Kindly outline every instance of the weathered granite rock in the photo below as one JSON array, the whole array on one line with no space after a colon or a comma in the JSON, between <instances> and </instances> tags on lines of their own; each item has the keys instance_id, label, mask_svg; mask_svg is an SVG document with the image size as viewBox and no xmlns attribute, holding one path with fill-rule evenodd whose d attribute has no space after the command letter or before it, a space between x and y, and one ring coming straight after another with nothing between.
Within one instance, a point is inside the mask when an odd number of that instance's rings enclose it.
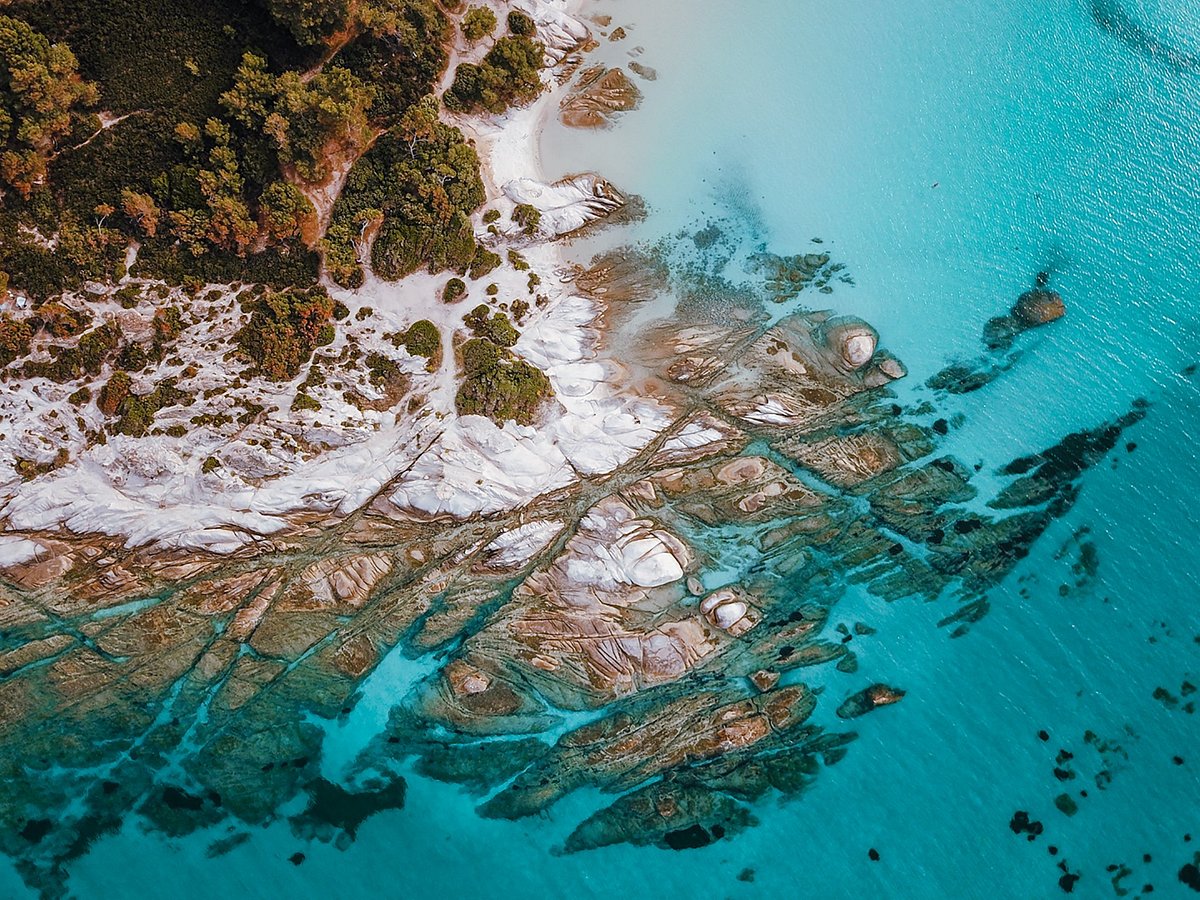
<instances>
[{"instance_id":1,"label":"weathered granite rock","mask_svg":"<svg viewBox=\"0 0 1200 900\"><path fill-rule=\"evenodd\" d=\"M990 383L1010 368L1016 361L1012 354L1017 338L1025 331L1053 322L1065 315L1065 305L1062 296L1046 287L1049 277L1042 273L1038 276L1036 288L1022 294L1007 315L992 318L984 326L983 343L991 355L971 362L960 362L952 364L930 378L927 384L936 390L957 394L970 393Z\"/></svg>"},{"instance_id":2,"label":"weathered granite rock","mask_svg":"<svg viewBox=\"0 0 1200 900\"><path fill-rule=\"evenodd\" d=\"M1061 296L1056 291L1041 288L1022 293L1013 309L1013 315L1029 326L1043 325L1056 320L1065 315L1065 305Z\"/></svg>"},{"instance_id":3,"label":"weathered granite rock","mask_svg":"<svg viewBox=\"0 0 1200 900\"><path fill-rule=\"evenodd\" d=\"M556 238L576 231L593 222L609 216L626 205L626 198L607 181L594 173L584 173L550 184L546 184L527 178L516 179L504 185L503 192L513 203L533 206L540 214L538 232L542 237Z\"/></svg>"},{"instance_id":4,"label":"weathered granite rock","mask_svg":"<svg viewBox=\"0 0 1200 900\"><path fill-rule=\"evenodd\" d=\"M906 695L904 691L891 688L883 684L874 684L848 697L837 709L837 715L841 718L847 719L854 718L864 715L880 707L896 703Z\"/></svg>"},{"instance_id":5,"label":"weathered granite rock","mask_svg":"<svg viewBox=\"0 0 1200 900\"><path fill-rule=\"evenodd\" d=\"M848 582L892 601L915 596L960 601L942 620L957 636L988 611L985 596L1076 497L1080 481L1146 413L1146 406L999 468L999 492L937 447L950 428L932 405L905 411L885 387L905 372L866 323L825 312L791 314L769 327L766 313L746 311L744 291L722 316L720 287L709 284L705 303L682 304L668 321L638 327L633 339L646 389L661 392L677 416L647 448L606 476L579 479L513 513L425 521L381 502L322 530L320 518L234 558L146 554L107 539L19 536L0 599L0 847L49 884L90 836L117 828L133 809L150 826L175 835L221 822L266 823L288 802L307 794L309 807L292 823L301 833L345 844L371 812L402 800L400 781L324 783L316 766L324 733L316 722L347 714L361 680L394 648L418 656L428 675L397 701L391 724L362 762L363 771L410 756L418 773L458 783L488 799L481 812L506 819L542 813L567 793L589 787L621 795L578 827L565 844L569 852L620 842L680 848L699 846L754 823L748 804L770 795L795 796L845 753L853 734L828 734L810 722L816 705L837 703L799 682L810 666L869 667L827 623ZM625 301L648 300L673 283L665 267L645 269L636 254L614 254L579 277L619 326ZM772 293L829 280L833 263L822 253L771 262ZM844 719L896 701L903 693L875 684L835 708ZM103 769L108 783L80 793L70 780ZM565 730L570 710L595 710L592 724ZM547 199L548 221L570 224ZM959 385L983 376L968 366ZM1053 305L1026 311L1048 317Z\"/></svg>"},{"instance_id":6,"label":"weathered granite rock","mask_svg":"<svg viewBox=\"0 0 1200 900\"><path fill-rule=\"evenodd\" d=\"M641 93L622 69L598 66L588 69L581 74L577 83L560 104L560 117L564 124L578 128L596 128L609 125L617 114L636 109L641 100Z\"/></svg>"},{"instance_id":7,"label":"weathered granite rock","mask_svg":"<svg viewBox=\"0 0 1200 900\"><path fill-rule=\"evenodd\" d=\"M702 847L726 837L730 837L756 824L757 820L746 807L727 796L696 785L662 781L627 794L583 822L571 833L564 845L565 852L572 853L626 842L638 846L652 845L664 849L681 850Z\"/></svg>"}]
</instances>

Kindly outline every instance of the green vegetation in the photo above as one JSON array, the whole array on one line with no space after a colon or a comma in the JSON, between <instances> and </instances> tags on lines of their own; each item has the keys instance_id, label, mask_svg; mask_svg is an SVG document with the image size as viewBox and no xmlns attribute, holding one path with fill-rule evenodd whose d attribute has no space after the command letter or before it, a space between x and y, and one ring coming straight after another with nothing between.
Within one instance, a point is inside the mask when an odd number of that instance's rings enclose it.
<instances>
[{"instance_id":1,"label":"green vegetation","mask_svg":"<svg viewBox=\"0 0 1200 900\"><path fill-rule=\"evenodd\" d=\"M396 383L402 376L398 364L393 360L379 352L372 352L367 355L365 362L367 366L370 382L377 387Z\"/></svg>"},{"instance_id":2,"label":"green vegetation","mask_svg":"<svg viewBox=\"0 0 1200 900\"><path fill-rule=\"evenodd\" d=\"M98 120L84 118L80 109L94 105L99 97L96 85L80 79L76 57L65 44L53 44L23 21L0 15L0 178L28 199L36 184L45 179L50 155L60 143L74 132L78 136L98 126Z\"/></svg>"},{"instance_id":3,"label":"green vegetation","mask_svg":"<svg viewBox=\"0 0 1200 900\"><path fill-rule=\"evenodd\" d=\"M500 347L511 347L518 341L519 334L504 313L498 312L489 315L490 310L488 306L480 304L464 317L464 322L476 337L483 338Z\"/></svg>"},{"instance_id":4,"label":"green vegetation","mask_svg":"<svg viewBox=\"0 0 1200 900\"><path fill-rule=\"evenodd\" d=\"M507 18L508 29L515 35L527 37L533 37L536 32L536 26L532 18L524 12L517 10L509 11Z\"/></svg>"},{"instance_id":5,"label":"green vegetation","mask_svg":"<svg viewBox=\"0 0 1200 900\"><path fill-rule=\"evenodd\" d=\"M325 241L326 263L332 277L345 286L358 286L363 276L358 260L363 239L372 232L377 232L370 256L375 273L386 279L399 279L423 267L433 272L451 269L464 272L477 256L470 215L484 200L478 157L459 131L437 121L436 101L429 97L410 109L398 126L385 134L354 168L335 207Z\"/></svg>"},{"instance_id":6,"label":"green vegetation","mask_svg":"<svg viewBox=\"0 0 1200 900\"><path fill-rule=\"evenodd\" d=\"M489 7L471 6L464 15L461 23L464 36L471 42L476 42L493 33L498 23L494 13Z\"/></svg>"},{"instance_id":7,"label":"green vegetation","mask_svg":"<svg viewBox=\"0 0 1200 900\"><path fill-rule=\"evenodd\" d=\"M482 110L501 115L510 105L531 102L544 89L540 77L545 46L525 35L508 35L497 40L479 65L464 62L457 68L452 86L445 96L446 107L456 112L472 112Z\"/></svg>"},{"instance_id":8,"label":"green vegetation","mask_svg":"<svg viewBox=\"0 0 1200 900\"><path fill-rule=\"evenodd\" d=\"M62 384L86 375L97 375L119 345L120 333L114 326L105 323L82 335L74 347L54 347L50 360L43 362L26 361L21 368L22 377L44 377Z\"/></svg>"},{"instance_id":9,"label":"green vegetation","mask_svg":"<svg viewBox=\"0 0 1200 900\"><path fill-rule=\"evenodd\" d=\"M291 411L320 411L322 407L320 403L304 391L300 391L296 395L291 406Z\"/></svg>"},{"instance_id":10,"label":"green vegetation","mask_svg":"<svg viewBox=\"0 0 1200 900\"><path fill-rule=\"evenodd\" d=\"M157 0L148 7L142 0L8 0L0 25L0 148L18 155L0 163L21 178L21 191L0 200L0 270L12 274L14 284L39 299L123 272L122 257L130 238L143 242L133 275L166 278L170 283L248 281L283 287L312 285L317 277L317 212L299 187L326 179L333 164L351 163L379 130L393 127L435 85L445 66L449 21L434 0ZM106 129L79 111L98 101L119 120ZM36 116L22 92L37 92ZM51 250L41 238L58 242Z\"/></svg>"},{"instance_id":11,"label":"green vegetation","mask_svg":"<svg viewBox=\"0 0 1200 900\"><path fill-rule=\"evenodd\" d=\"M513 220L523 231L527 235L533 235L537 232L541 219L541 214L539 210L530 204L520 204L515 207L512 216Z\"/></svg>"},{"instance_id":12,"label":"green vegetation","mask_svg":"<svg viewBox=\"0 0 1200 900\"><path fill-rule=\"evenodd\" d=\"M24 320L16 320L5 314L0 319L0 367L6 366L29 352L33 331L28 322Z\"/></svg>"},{"instance_id":13,"label":"green vegetation","mask_svg":"<svg viewBox=\"0 0 1200 900\"><path fill-rule=\"evenodd\" d=\"M467 284L460 278L455 277L448 281L443 289L441 297L443 303L455 303L467 293Z\"/></svg>"},{"instance_id":14,"label":"green vegetation","mask_svg":"<svg viewBox=\"0 0 1200 900\"><path fill-rule=\"evenodd\" d=\"M150 393L139 396L129 392L128 375L123 379L118 378L125 373L117 371L105 386L101 396L100 407L107 416L119 411L120 416L115 426L118 433L131 436L142 436L149 430L157 413L162 409L179 403L188 399L188 395L176 388L173 379L164 379ZM115 381L119 381L118 388L106 398L106 393Z\"/></svg>"},{"instance_id":15,"label":"green vegetation","mask_svg":"<svg viewBox=\"0 0 1200 900\"><path fill-rule=\"evenodd\" d=\"M348 70L339 66L328 66L311 79L305 80L299 72L289 71L277 76L269 72L267 58L247 52L236 74L233 87L221 96L220 102L230 120L245 129L248 135L265 134L273 142L278 162L285 173L293 173L303 182L320 183L329 176L327 145L334 143L356 147L365 144L369 137L367 113L375 99L375 90Z\"/></svg>"},{"instance_id":16,"label":"green vegetation","mask_svg":"<svg viewBox=\"0 0 1200 900\"><path fill-rule=\"evenodd\" d=\"M286 381L296 376L303 365L309 361L316 347L330 343L335 335L332 322L333 302L323 288L293 289L278 292L266 292L251 302L249 322L238 332L236 339L243 354L255 363L258 370L263 376L275 381Z\"/></svg>"},{"instance_id":17,"label":"green vegetation","mask_svg":"<svg viewBox=\"0 0 1200 900\"><path fill-rule=\"evenodd\" d=\"M402 343L410 354L432 360L440 353L441 345L441 338L437 328L433 323L427 320L419 320L409 327L403 336Z\"/></svg>"},{"instance_id":18,"label":"green vegetation","mask_svg":"<svg viewBox=\"0 0 1200 900\"><path fill-rule=\"evenodd\" d=\"M98 400L98 407L103 414L107 416L115 415L121 404L130 394L131 378L125 371L117 370L110 378L102 388Z\"/></svg>"},{"instance_id":19,"label":"green vegetation","mask_svg":"<svg viewBox=\"0 0 1200 900\"><path fill-rule=\"evenodd\" d=\"M502 264L501 256L479 245L476 250L469 266L468 272L470 279L477 280L487 276Z\"/></svg>"},{"instance_id":20,"label":"green vegetation","mask_svg":"<svg viewBox=\"0 0 1200 900\"><path fill-rule=\"evenodd\" d=\"M348 28L351 10L351 0L267 0L267 6L274 18L290 30L298 43L308 45L326 42L336 33Z\"/></svg>"},{"instance_id":21,"label":"green vegetation","mask_svg":"<svg viewBox=\"0 0 1200 900\"><path fill-rule=\"evenodd\" d=\"M464 381L456 396L456 408L461 415L484 415L501 422L510 419L525 425L531 424L540 404L554 394L547 376L531 364L514 356L511 352L484 338L474 338L465 344L462 351L465 374Z\"/></svg>"}]
</instances>

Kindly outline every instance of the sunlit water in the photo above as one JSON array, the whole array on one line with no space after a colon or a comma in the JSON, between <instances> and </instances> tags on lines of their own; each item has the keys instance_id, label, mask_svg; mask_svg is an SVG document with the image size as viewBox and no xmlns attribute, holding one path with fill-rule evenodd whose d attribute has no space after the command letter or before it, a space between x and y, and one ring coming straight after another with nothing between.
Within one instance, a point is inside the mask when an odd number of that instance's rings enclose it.
<instances>
[{"instance_id":1,"label":"sunlit water","mask_svg":"<svg viewBox=\"0 0 1200 900\"><path fill-rule=\"evenodd\" d=\"M1175 874L1200 845L1200 734L1195 717L1155 701L1154 690L1200 681L1197 514L1200 394L1181 370L1198 359L1196 273L1200 266L1200 69L1185 64L1200 48L1200 12L1181 0L1130 0L1122 11L1138 29L1102 27L1085 0L819 4L803 0L610 0L594 5L631 35L598 51L614 63L640 45L639 61L658 70L641 107L608 132L547 131L542 150L549 175L594 168L647 201L651 215L619 239L650 241L716 220L779 253L829 250L857 282L804 300L863 316L912 371L900 391L906 400L933 399L920 383L955 357L977 353L982 326L1047 268L1070 308L1066 319L1034 335L1019 366L984 390L950 402L942 412L967 416L945 450L986 470L1118 415L1143 396L1154 406L1128 437L1138 445L1085 475L1081 500L991 597L992 612L959 641L936 625L953 603L884 602L852 588L834 609L833 622L869 621L879 633L855 639L859 676L820 671L811 677L841 696L871 678L907 689L905 702L856 722L860 740L797 801L759 805L759 828L686 854L618 847L563 858L551 852L597 801L588 791L569 796L547 818L513 823L483 820L460 789L411 775L405 808L369 819L348 849L299 842L285 824L265 829L217 860L206 856L212 833L167 842L130 824L72 866L69 887L82 897L171 896L358 897L1060 897L1058 861L1082 874L1074 896L1112 896L1110 864L1130 866L1123 888L1185 897ZM352 716L331 731L322 766L332 778L382 729L390 704L433 665L393 655L372 675ZM1099 574L1079 588L1064 546L1085 526L1099 553ZM1031 843L1007 827L1018 808L1045 823L1045 835ZM1077 780L1063 784L1052 774L1059 749L1073 751ZM1088 730L1124 749L1104 760L1083 740ZM0 896L25 896L19 880L7 868L0 876ZM1056 810L1052 798L1066 790L1079 802L1073 818Z\"/></svg>"}]
</instances>

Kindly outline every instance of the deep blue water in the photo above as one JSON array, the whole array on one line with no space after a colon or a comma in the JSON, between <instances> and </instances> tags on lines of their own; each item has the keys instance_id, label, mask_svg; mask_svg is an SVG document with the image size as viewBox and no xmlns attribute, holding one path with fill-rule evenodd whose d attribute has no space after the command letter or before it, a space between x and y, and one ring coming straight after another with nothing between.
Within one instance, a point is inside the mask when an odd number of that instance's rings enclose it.
<instances>
[{"instance_id":1,"label":"deep blue water","mask_svg":"<svg viewBox=\"0 0 1200 900\"><path fill-rule=\"evenodd\" d=\"M1153 699L1158 686L1178 696L1183 680L1200 681L1200 542L1196 541L1200 390L1182 370L1199 359L1196 275L1200 262L1200 69L1187 63L1200 49L1200 11L1182 2L1103 4L1097 15L1085 0L820 4L804 0L608 0L594 6L631 30L627 41L600 49L615 62L635 45L658 72L641 108L607 133L548 132L543 151L550 175L593 167L647 200L651 216L620 239L653 240L715 219L778 252L804 252L817 236L856 279L821 301L870 320L912 373L899 390L904 400L933 399L920 383L952 359L977 353L982 326L1048 267L1070 310L1064 320L1033 335L1018 366L982 391L950 401L944 412L966 416L945 449L984 471L1120 414L1144 397L1152 408L1110 460L1086 474L1079 501L991 596L992 611L961 640L936 625L953 603L885 602L849 587L831 622L868 621L880 630L854 642L863 672L909 691L903 703L856 722L860 738L802 799L757 808L760 827L688 854L618 847L563 858L550 852L597 803L590 791L569 796L546 818L511 823L483 820L460 789L411 775L406 807L370 818L348 849L299 842L284 824L263 830L216 861L204 855L213 833L168 841L130 824L73 865L68 886L79 897L200 896L309 897L969 897L1060 897L1058 861L1082 875L1073 896L1112 897L1110 865L1128 865L1130 895L1153 883L1155 896L1190 896L1175 874L1200 846L1200 729L1197 717ZM352 717L332 729L322 769L333 778L383 726L391 701L428 669L395 654L371 677ZM1085 528L1099 558L1096 575L1077 586L1075 535ZM1032 843L1007 827L1018 808L1044 823L1047 832ZM860 683L829 669L813 676L839 694ZM17 876L0 862L0 896L26 896ZM1075 753L1069 784L1053 775L1059 750ZM1068 818L1052 802L1064 790L1078 799L1079 812ZM1089 731L1120 749L1101 756L1083 737ZM308 859L298 868L286 860L301 846Z\"/></svg>"}]
</instances>

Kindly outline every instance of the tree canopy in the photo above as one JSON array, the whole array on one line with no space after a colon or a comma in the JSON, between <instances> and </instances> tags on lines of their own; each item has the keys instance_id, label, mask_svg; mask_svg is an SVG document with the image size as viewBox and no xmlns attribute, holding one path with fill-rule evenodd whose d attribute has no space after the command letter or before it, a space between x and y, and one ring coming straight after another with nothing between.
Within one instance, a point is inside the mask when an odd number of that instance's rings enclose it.
<instances>
[{"instance_id":1,"label":"tree canopy","mask_svg":"<svg viewBox=\"0 0 1200 900\"><path fill-rule=\"evenodd\" d=\"M81 121L81 109L95 104L100 96L97 87L79 77L76 57L65 44L54 44L23 21L7 16L0 17L0 175L6 183L28 198L34 186L46 178L48 159L55 148Z\"/></svg>"},{"instance_id":2,"label":"tree canopy","mask_svg":"<svg viewBox=\"0 0 1200 900\"><path fill-rule=\"evenodd\" d=\"M480 64L463 63L456 69L454 81L445 98L447 107L457 112L471 112L483 110L500 115L511 105L529 102L536 98L543 89L540 73L544 56L544 45L524 35L508 35L498 39Z\"/></svg>"},{"instance_id":3,"label":"tree canopy","mask_svg":"<svg viewBox=\"0 0 1200 900\"><path fill-rule=\"evenodd\" d=\"M383 278L398 279L424 266L434 272L449 269L464 271L474 258L477 249L469 216L485 198L477 155L459 131L436 120L436 100L429 98L416 105L397 127L385 134L354 168L335 207L325 244L327 265L334 280L354 286L363 277L358 259L366 232L378 230L371 256L373 268Z\"/></svg>"}]
</instances>

